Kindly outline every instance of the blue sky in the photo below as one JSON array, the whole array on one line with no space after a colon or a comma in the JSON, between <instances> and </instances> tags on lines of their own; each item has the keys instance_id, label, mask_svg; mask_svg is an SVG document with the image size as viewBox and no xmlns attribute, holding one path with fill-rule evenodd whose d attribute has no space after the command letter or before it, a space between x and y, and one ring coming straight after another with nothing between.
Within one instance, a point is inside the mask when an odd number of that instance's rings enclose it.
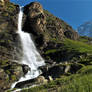
<instances>
[{"instance_id":1,"label":"blue sky","mask_svg":"<svg viewBox=\"0 0 92 92\"><path fill-rule=\"evenodd\" d=\"M92 20L92 0L9 0L16 3L17 3L21 5L25 5L33 1L37 1L41 3L43 6L43 8L49 11L56 16L62 19L69 24L75 29L77 29L77 27L85 22L90 21Z\"/></svg>"}]
</instances>

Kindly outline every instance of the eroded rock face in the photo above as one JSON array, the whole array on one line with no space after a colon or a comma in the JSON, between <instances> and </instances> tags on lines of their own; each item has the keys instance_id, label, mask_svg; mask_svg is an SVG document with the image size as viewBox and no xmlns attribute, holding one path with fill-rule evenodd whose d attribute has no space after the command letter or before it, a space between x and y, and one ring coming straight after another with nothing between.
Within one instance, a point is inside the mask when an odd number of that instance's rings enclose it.
<instances>
[{"instance_id":1,"label":"eroded rock face","mask_svg":"<svg viewBox=\"0 0 92 92\"><path fill-rule=\"evenodd\" d=\"M37 2L33 2L28 5L24 7L24 11L25 17L23 25L23 30L33 34L35 36L35 40L38 45L41 45L50 41L55 40L63 40L65 37L70 39L77 40L79 38L79 34L78 36L77 32L74 31L71 26L70 26L62 20L61 20L58 18L54 16L50 13L42 8L41 4ZM38 43L41 42L43 43Z\"/></svg>"},{"instance_id":2,"label":"eroded rock face","mask_svg":"<svg viewBox=\"0 0 92 92\"><path fill-rule=\"evenodd\" d=\"M71 26L70 26L62 20L61 20L58 18L54 16L50 13L42 8L41 4L40 4L37 2L33 2L28 5L24 7L24 11L23 26L23 30L32 34L33 36L34 42L35 40L36 45L40 51L43 56L45 55L43 55L44 53L44 49L50 49L52 48L48 48L48 43L50 44L51 42L51 45L54 41L54 45L51 47L54 48L53 46L57 45L57 42L62 41L66 38L72 39L73 40L77 40L79 37L78 33L73 30Z\"/></svg>"},{"instance_id":3,"label":"eroded rock face","mask_svg":"<svg viewBox=\"0 0 92 92\"><path fill-rule=\"evenodd\" d=\"M39 33L43 32L45 23L46 23L45 16L43 12L43 9L40 3L36 2L32 2L34 3L31 3L28 5L24 7L24 12L27 17L27 18L24 25L24 30L29 32L32 33L32 31L36 34L41 34ZM28 27L32 28L32 30L30 29L26 29L25 26L30 26ZM26 25L26 22L30 23L28 24L30 25Z\"/></svg>"},{"instance_id":4,"label":"eroded rock face","mask_svg":"<svg viewBox=\"0 0 92 92\"><path fill-rule=\"evenodd\" d=\"M73 40L77 40L79 37L78 33L72 30L68 30L64 32L64 35L68 38Z\"/></svg>"},{"instance_id":5,"label":"eroded rock face","mask_svg":"<svg viewBox=\"0 0 92 92\"><path fill-rule=\"evenodd\" d=\"M1 82L0 87L0 92L4 92L5 90L10 88L12 83L18 80L19 80L20 77L24 75L23 68L21 64L15 63L16 60L17 62L21 60L22 56L22 48L20 38L18 34L16 33L17 29L18 19L19 6L18 5L14 5L13 3L8 2L8 0L5 0L5 2L6 2L4 6L0 5L0 84Z\"/></svg>"}]
</instances>

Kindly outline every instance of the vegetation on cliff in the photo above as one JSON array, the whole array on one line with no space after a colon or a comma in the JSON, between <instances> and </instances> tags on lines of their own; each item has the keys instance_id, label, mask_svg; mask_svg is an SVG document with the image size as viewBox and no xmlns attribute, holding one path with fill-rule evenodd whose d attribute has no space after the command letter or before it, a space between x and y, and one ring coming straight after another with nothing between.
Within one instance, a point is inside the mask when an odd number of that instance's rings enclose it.
<instances>
[{"instance_id":1,"label":"vegetation on cliff","mask_svg":"<svg viewBox=\"0 0 92 92\"><path fill-rule=\"evenodd\" d=\"M42 6L37 2L34 2L24 7L23 29L23 30L30 33L33 37L33 39L39 51L39 52L45 60L46 64L46 66L41 67L42 72L41 76L43 76L45 81L45 83L40 84L39 86L27 89L24 89L20 92L91 92L92 88L92 38L86 37L80 37L76 31L70 26L62 20L54 16L46 10L43 10ZM6 90L10 88L11 84L12 83L17 80L22 76L24 76L24 74L23 70L25 65L21 65L13 61L20 61L22 56L22 49L20 39L17 33L16 34L17 26L17 21L18 11L18 6L13 4L9 2L7 2L5 6L1 6L0 17L0 83L1 83L0 87L0 91L4 92ZM44 82L43 80L40 81Z\"/></svg>"},{"instance_id":2,"label":"vegetation on cliff","mask_svg":"<svg viewBox=\"0 0 92 92\"><path fill-rule=\"evenodd\" d=\"M68 55L72 55L74 52L75 56L71 56L73 57L67 61L69 63L63 63L59 64L59 66L57 67L65 65L66 66L70 65L71 66L70 70L66 73L60 74L62 75L58 77L60 78L57 78L53 81L51 81L48 83L40 86L27 89L22 90L21 92L31 92L29 91L36 92L91 92L92 88L92 57L91 59L92 55L92 47L91 43L90 45L86 43L84 43L81 41L76 41L68 39L66 39L66 40L62 42L62 41L60 42L64 44L64 46L63 47L59 49L59 48L55 50L54 48L54 50L50 50L46 51L46 54L48 54L48 56L53 53L55 54L56 52L65 50L67 51L66 54L64 54L67 59ZM78 63L81 67L80 68L76 67L76 66ZM57 75L59 70L55 70L54 74L56 71L57 73ZM61 58L57 56L57 53L56 56L59 58ZM76 53L77 51L78 55ZM74 69L73 67L74 65ZM63 56L62 57L63 59Z\"/></svg>"}]
</instances>

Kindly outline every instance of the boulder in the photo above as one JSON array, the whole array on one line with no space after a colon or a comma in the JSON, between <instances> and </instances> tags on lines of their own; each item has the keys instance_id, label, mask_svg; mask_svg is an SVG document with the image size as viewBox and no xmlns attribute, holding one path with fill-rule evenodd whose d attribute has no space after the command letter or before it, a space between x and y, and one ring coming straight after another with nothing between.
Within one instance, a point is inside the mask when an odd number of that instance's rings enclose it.
<instances>
[{"instance_id":1,"label":"boulder","mask_svg":"<svg viewBox=\"0 0 92 92\"><path fill-rule=\"evenodd\" d=\"M24 75L27 74L28 71L30 71L30 67L28 65L24 65L24 63L22 66Z\"/></svg>"}]
</instances>

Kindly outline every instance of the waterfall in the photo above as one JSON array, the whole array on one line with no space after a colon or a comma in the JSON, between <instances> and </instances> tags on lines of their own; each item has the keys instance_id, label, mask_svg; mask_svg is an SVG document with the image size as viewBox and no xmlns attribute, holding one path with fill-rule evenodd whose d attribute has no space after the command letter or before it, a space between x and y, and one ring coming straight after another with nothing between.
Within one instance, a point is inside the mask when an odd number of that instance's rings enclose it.
<instances>
[{"instance_id":1,"label":"waterfall","mask_svg":"<svg viewBox=\"0 0 92 92\"><path fill-rule=\"evenodd\" d=\"M22 25L23 11L22 9L24 8L20 7L20 10L18 18L18 33L21 39L21 41L23 48L23 57L21 61L21 64L24 64L29 66L30 67L30 71L28 71L28 73L24 76L26 77L22 77L18 80L20 81L18 81L12 85L12 87L13 89L15 85L20 82L35 78L40 75L40 70L39 72L38 67L45 65L43 58L41 57L36 48L34 42L33 42L30 34L23 31L22 30Z\"/></svg>"}]
</instances>

